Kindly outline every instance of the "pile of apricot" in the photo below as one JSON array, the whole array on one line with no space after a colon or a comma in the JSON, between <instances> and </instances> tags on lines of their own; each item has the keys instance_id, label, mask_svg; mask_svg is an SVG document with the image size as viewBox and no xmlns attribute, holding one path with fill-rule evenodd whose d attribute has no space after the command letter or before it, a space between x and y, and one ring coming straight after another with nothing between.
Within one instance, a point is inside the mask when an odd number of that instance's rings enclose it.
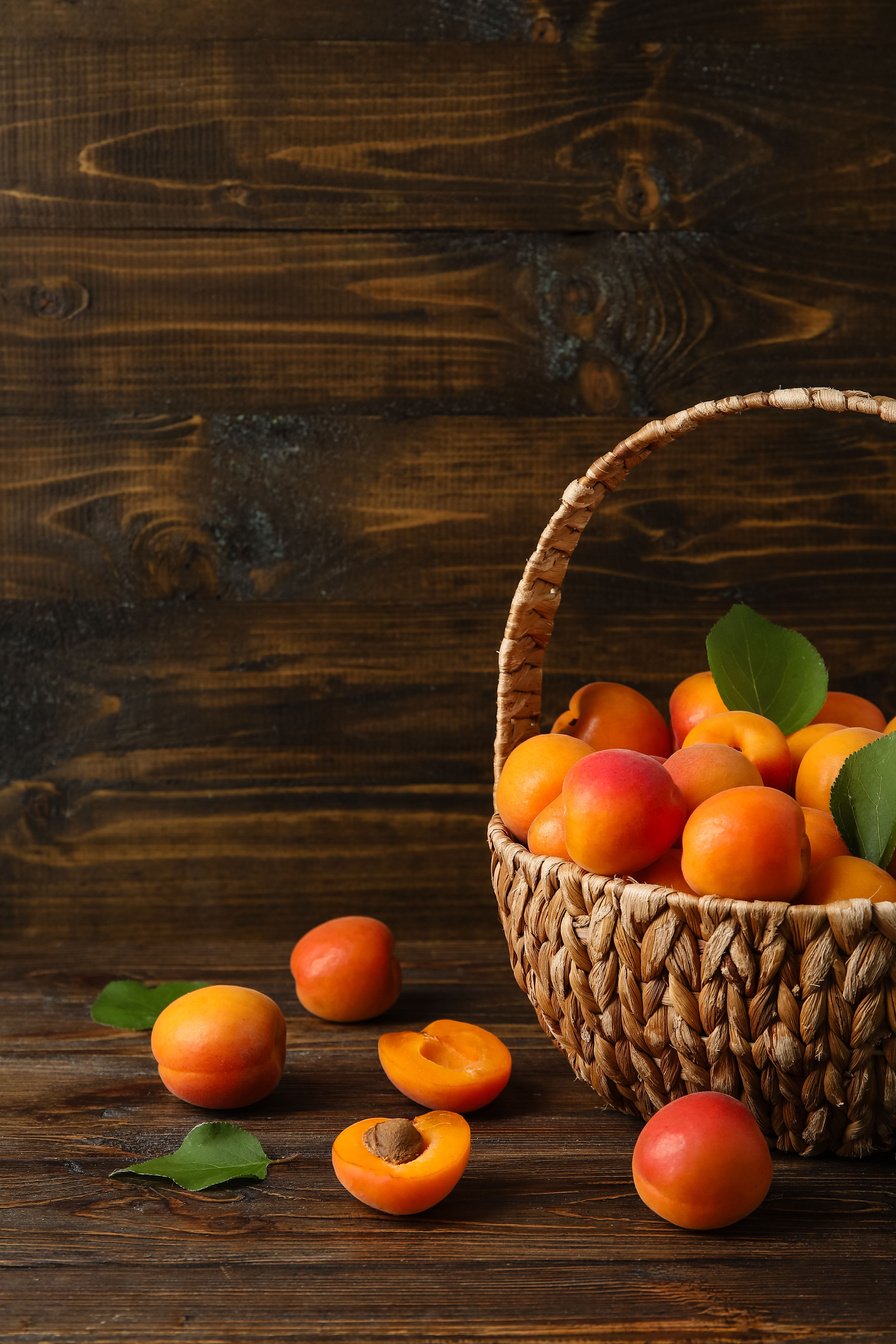
<instances>
[{"instance_id":1,"label":"pile of apricot","mask_svg":"<svg viewBox=\"0 0 896 1344\"><path fill-rule=\"evenodd\" d=\"M482 1026L441 1018L419 1031L390 1031L378 1038L379 1061L390 1082L409 1099L433 1109L412 1119L375 1117L350 1124L333 1142L332 1161L337 1178L359 1201L392 1214L417 1214L444 1198L454 1187L467 1166L471 1145L470 1127L463 1115L492 1102L509 1082L512 1057L501 1040ZM268 1096L280 1082L286 1057L286 1018L269 996L244 986L217 984L196 989L171 1002L157 1017L150 1041L162 1081L173 1095L195 1106L220 1110L246 1107ZM348 915L329 920L308 931L293 947L290 963L299 1002L313 1015L337 1023L365 1021L382 1015L398 1001L402 975L390 928L369 916Z\"/></svg>"},{"instance_id":2,"label":"pile of apricot","mask_svg":"<svg viewBox=\"0 0 896 1344\"><path fill-rule=\"evenodd\" d=\"M496 788L496 806L507 830L533 853L570 860L600 875L620 875L689 893L739 899L825 904L857 898L896 901L896 859L887 871L849 852L830 811L831 786L848 756L896 727L873 702L849 692L831 691L812 723L786 736L773 720L755 712L727 709L709 670L692 674L676 686L669 700L669 724L652 701L630 686L608 681L589 682L577 691L550 731L520 742L508 756Z\"/></svg>"}]
</instances>

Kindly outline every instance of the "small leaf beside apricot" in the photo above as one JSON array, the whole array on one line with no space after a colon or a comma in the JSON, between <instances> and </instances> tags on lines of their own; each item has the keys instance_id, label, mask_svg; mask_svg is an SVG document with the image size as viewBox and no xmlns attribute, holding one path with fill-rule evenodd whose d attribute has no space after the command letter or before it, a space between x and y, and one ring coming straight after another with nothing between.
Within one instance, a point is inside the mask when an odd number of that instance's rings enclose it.
<instances>
[{"instance_id":1,"label":"small leaf beside apricot","mask_svg":"<svg viewBox=\"0 0 896 1344\"><path fill-rule=\"evenodd\" d=\"M168 1005L189 992L205 986L206 982L190 981L169 981L151 985L130 979L112 980L106 984L91 1006L91 1017L97 1024L135 1030L148 1030L153 1027L158 1016Z\"/></svg>"},{"instance_id":2,"label":"small leaf beside apricot","mask_svg":"<svg viewBox=\"0 0 896 1344\"><path fill-rule=\"evenodd\" d=\"M852 854L883 868L888 867L896 851L896 735L887 733L857 750L847 757L833 783L830 796L831 811L839 831Z\"/></svg>"},{"instance_id":3,"label":"small leaf beside apricot","mask_svg":"<svg viewBox=\"0 0 896 1344\"><path fill-rule=\"evenodd\" d=\"M192 1128L175 1152L112 1171L111 1176L134 1175L161 1176L190 1191L198 1191L236 1179L252 1177L262 1179L266 1177L270 1161L256 1137L235 1123L219 1121L202 1123Z\"/></svg>"}]
</instances>

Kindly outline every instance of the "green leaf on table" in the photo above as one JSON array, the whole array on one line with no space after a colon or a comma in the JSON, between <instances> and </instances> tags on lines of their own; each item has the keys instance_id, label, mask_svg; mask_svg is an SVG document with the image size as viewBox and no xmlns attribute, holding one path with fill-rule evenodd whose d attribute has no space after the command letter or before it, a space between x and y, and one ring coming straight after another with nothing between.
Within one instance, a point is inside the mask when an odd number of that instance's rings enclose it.
<instances>
[{"instance_id":1,"label":"green leaf on table","mask_svg":"<svg viewBox=\"0 0 896 1344\"><path fill-rule=\"evenodd\" d=\"M896 733L888 733L862 747L847 757L833 783L830 798L831 811L839 831L850 852L883 868L888 867L896 850Z\"/></svg>"},{"instance_id":2,"label":"green leaf on table","mask_svg":"<svg viewBox=\"0 0 896 1344\"><path fill-rule=\"evenodd\" d=\"M829 675L820 654L804 636L765 619L745 604L736 604L714 625L706 639L709 666L722 700L729 709L751 711L772 719L786 735L809 723L821 709L827 693Z\"/></svg>"},{"instance_id":3,"label":"green leaf on table","mask_svg":"<svg viewBox=\"0 0 896 1344\"><path fill-rule=\"evenodd\" d=\"M202 1122L190 1131L178 1149L167 1155L112 1171L111 1176L132 1175L160 1176L171 1180L183 1189L198 1191L235 1179L251 1177L262 1179L266 1177L270 1161L255 1136L234 1122Z\"/></svg>"},{"instance_id":4,"label":"green leaf on table","mask_svg":"<svg viewBox=\"0 0 896 1344\"><path fill-rule=\"evenodd\" d=\"M162 1010L184 994L205 986L207 982L179 981L170 981L151 986L138 981L125 979L112 981L105 986L91 1006L91 1015L94 1021L103 1025L139 1030L151 1029Z\"/></svg>"}]
</instances>

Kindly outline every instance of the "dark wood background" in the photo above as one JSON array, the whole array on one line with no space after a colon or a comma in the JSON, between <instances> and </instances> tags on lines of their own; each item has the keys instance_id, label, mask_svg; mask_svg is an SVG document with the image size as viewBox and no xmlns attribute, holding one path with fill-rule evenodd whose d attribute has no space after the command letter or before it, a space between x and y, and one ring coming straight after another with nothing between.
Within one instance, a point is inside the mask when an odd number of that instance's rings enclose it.
<instances>
[{"instance_id":1,"label":"dark wood background","mask_svg":"<svg viewBox=\"0 0 896 1344\"><path fill-rule=\"evenodd\" d=\"M487 847L497 646L520 569L567 482L644 419L727 393L815 383L896 395L896 24L889 0L666 4L666 0L388 0L266 0L5 0L0 8L0 849L3 1060L1 1341L515 1341L896 1340L893 1156L861 1162L777 1159L772 1197L755 1217L730 1232L697 1237L667 1228L640 1206L629 1177L636 1122L601 1112L544 1038L511 978L489 884ZM896 713L893 430L859 417L752 415L675 443L642 467L596 519L576 556L547 665L546 716L584 679L627 679L662 702L677 679L702 665L705 630L737 598L807 633L829 660L833 685L871 695ZM291 943L314 921L352 910L386 917L399 937L407 989L388 1021L417 1027L436 1015L482 1021L512 1045L516 1075L506 1095L474 1121L474 1160L458 1191L429 1215L397 1223L354 1204L336 1185L327 1158L334 1133L363 1114L406 1113L375 1063L376 1024L336 1029L301 1014L286 971ZM87 1006L106 979L121 975L230 979L269 991L288 1012L290 1055L284 1086L243 1118L277 1156L300 1154L260 1184L189 1196L162 1182L110 1182L113 1166L174 1146L200 1116L161 1091L144 1037L94 1026Z\"/></svg>"}]
</instances>

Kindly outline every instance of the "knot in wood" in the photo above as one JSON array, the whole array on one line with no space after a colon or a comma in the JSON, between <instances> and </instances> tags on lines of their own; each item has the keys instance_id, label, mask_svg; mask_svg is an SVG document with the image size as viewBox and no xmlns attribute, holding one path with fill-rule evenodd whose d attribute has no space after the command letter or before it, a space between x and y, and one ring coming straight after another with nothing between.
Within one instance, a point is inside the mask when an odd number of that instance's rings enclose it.
<instances>
[{"instance_id":1,"label":"knot in wood","mask_svg":"<svg viewBox=\"0 0 896 1344\"><path fill-rule=\"evenodd\" d=\"M548 13L541 13L533 20L530 30L530 38L532 42L544 44L559 44L563 37L554 19Z\"/></svg>"},{"instance_id":2,"label":"knot in wood","mask_svg":"<svg viewBox=\"0 0 896 1344\"><path fill-rule=\"evenodd\" d=\"M141 573L141 586L147 596L165 599L176 597L215 597L221 590L215 544L200 530L180 525L157 522L141 531L133 545L135 562Z\"/></svg>"},{"instance_id":3,"label":"knot in wood","mask_svg":"<svg viewBox=\"0 0 896 1344\"><path fill-rule=\"evenodd\" d=\"M564 305L576 316L584 316L594 311L596 305L597 297L595 286L589 279L581 276L573 276L567 281L563 294Z\"/></svg>"},{"instance_id":4,"label":"knot in wood","mask_svg":"<svg viewBox=\"0 0 896 1344\"><path fill-rule=\"evenodd\" d=\"M48 783L46 785L36 786L28 789L23 800L23 809L26 820L33 831L40 832L48 830L61 819L63 808L63 797L55 785Z\"/></svg>"},{"instance_id":5,"label":"knot in wood","mask_svg":"<svg viewBox=\"0 0 896 1344\"><path fill-rule=\"evenodd\" d=\"M47 277L40 279L30 279L13 283L6 292L18 305L22 312L28 317L44 320L59 321L70 320L86 310L90 302L89 292L84 285L68 277Z\"/></svg>"},{"instance_id":6,"label":"knot in wood","mask_svg":"<svg viewBox=\"0 0 896 1344\"><path fill-rule=\"evenodd\" d=\"M379 1121L364 1133L363 1138L364 1146L376 1156L394 1165L403 1165L419 1157L425 1148L424 1140L412 1122L404 1118Z\"/></svg>"},{"instance_id":7,"label":"knot in wood","mask_svg":"<svg viewBox=\"0 0 896 1344\"><path fill-rule=\"evenodd\" d=\"M616 195L616 204L624 222L628 225L644 225L654 220L661 208L663 201L660 186L651 167L644 164L639 158L625 163Z\"/></svg>"},{"instance_id":8,"label":"knot in wood","mask_svg":"<svg viewBox=\"0 0 896 1344\"><path fill-rule=\"evenodd\" d=\"M620 406L627 398L626 382L623 373L606 358L594 354L583 361L579 369L578 384L580 396L587 410L598 414L613 410Z\"/></svg>"}]
</instances>

